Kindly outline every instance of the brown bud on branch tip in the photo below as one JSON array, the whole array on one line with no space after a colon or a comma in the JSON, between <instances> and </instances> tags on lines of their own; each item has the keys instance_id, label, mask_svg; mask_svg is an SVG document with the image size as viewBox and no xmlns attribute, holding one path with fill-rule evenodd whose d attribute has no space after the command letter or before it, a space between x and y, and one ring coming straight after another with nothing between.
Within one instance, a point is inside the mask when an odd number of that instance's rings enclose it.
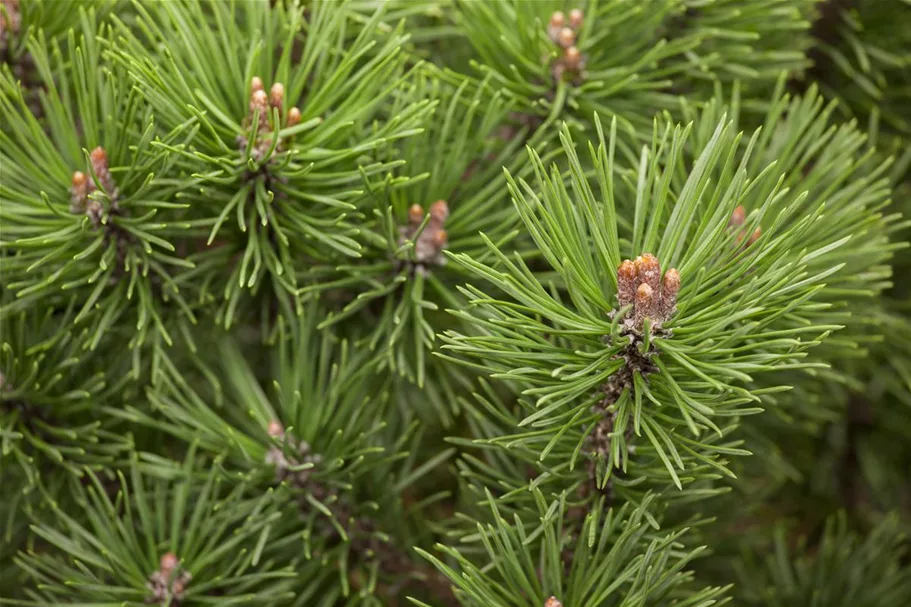
<instances>
[{"instance_id":1,"label":"brown bud on branch tip","mask_svg":"<svg viewBox=\"0 0 911 607\"><path fill-rule=\"evenodd\" d=\"M635 262L639 282L647 284L656 295L660 288L661 276L660 264L657 258L649 253L646 253L636 258Z\"/></svg>"},{"instance_id":2,"label":"brown bud on branch tip","mask_svg":"<svg viewBox=\"0 0 911 607\"><path fill-rule=\"evenodd\" d=\"M251 80L251 93L258 91L264 91L264 85L262 79L255 75Z\"/></svg>"},{"instance_id":3,"label":"brown bud on branch tip","mask_svg":"<svg viewBox=\"0 0 911 607\"><path fill-rule=\"evenodd\" d=\"M582 56L579 50L575 46L571 46L565 50L564 57L564 64L567 69L573 71L579 71L582 66Z\"/></svg>"},{"instance_id":4,"label":"brown bud on branch tip","mask_svg":"<svg viewBox=\"0 0 911 607\"><path fill-rule=\"evenodd\" d=\"M636 268L634 262L625 259L620 265L617 272L618 286L618 294L617 294L619 306L623 307L634 303L636 291L638 284Z\"/></svg>"},{"instance_id":5,"label":"brown bud on branch tip","mask_svg":"<svg viewBox=\"0 0 911 607\"><path fill-rule=\"evenodd\" d=\"M634 320L637 326L641 326L645 318L656 319L657 307L657 303L655 293L648 284L643 283L638 286L636 293Z\"/></svg>"},{"instance_id":6,"label":"brown bud on branch tip","mask_svg":"<svg viewBox=\"0 0 911 607\"><path fill-rule=\"evenodd\" d=\"M547 28L547 32L548 38L554 42L558 42L558 38L561 31L564 27L566 21L564 13L560 11L556 11L551 16Z\"/></svg>"},{"instance_id":7,"label":"brown bud on branch tip","mask_svg":"<svg viewBox=\"0 0 911 607\"><path fill-rule=\"evenodd\" d=\"M298 107L293 107L288 111L287 124L288 127L295 126L301 122L301 113Z\"/></svg>"},{"instance_id":8,"label":"brown bud on branch tip","mask_svg":"<svg viewBox=\"0 0 911 607\"><path fill-rule=\"evenodd\" d=\"M569 21L571 27L577 30L582 26L584 18L584 12L580 9L576 8L571 10L569 16Z\"/></svg>"},{"instance_id":9,"label":"brown bud on branch tip","mask_svg":"<svg viewBox=\"0 0 911 607\"><path fill-rule=\"evenodd\" d=\"M271 107L276 108L281 108L283 103L284 93L284 87L282 83L275 82L271 88L270 93L270 103Z\"/></svg>"},{"instance_id":10,"label":"brown bud on branch tip","mask_svg":"<svg viewBox=\"0 0 911 607\"><path fill-rule=\"evenodd\" d=\"M412 226L417 227L422 222L424 217L424 213L423 209L421 205L414 203L409 209L408 214L408 218L409 222Z\"/></svg>"},{"instance_id":11,"label":"brown bud on branch tip","mask_svg":"<svg viewBox=\"0 0 911 607\"><path fill-rule=\"evenodd\" d=\"M761 227L757 227L754 231L750 236L748 240L748 246L753 244L758 241L761 236L762 232Z\"/></svg>"},{"instance_id":12,"label":"brown bud on branch tip","mask_svg":"<svg viewBox=\"0 0 911 607\"><path fill-rule=\"evenodd\" d=\"M108 162L107 156L105 151L101 146L94 148L90 154L91 162L97 174L98 171L98 167L102 167L107 168Z\"/></svg>"},{"instance_id":13,"label":"brown bud on branch tip","mask_svg":"<svg viewBox=\"0 0 911 607\"><path fill-rule=\"evenodd\" d=\"M441 228L433 233L433 243L439 250L445 247L448 241L448 235L446 231Z\"/></svg>"},{"instance_id":14,"label":"brown bud on branch tip","mask_svg":"<svg viewBox=\"0 0 911 607\"><path fill-rule=\"evenodd\" d=\"M281 423L276 420L270 420L267 430L269 436L277 438L282 436L284 433L284 429Z\"/></svg>"},{"instance_id":15,"label":"brown bud on branch tip","mask_svg":"<svg viewBox=\"0 0 911 607\"><path fill-rule=\"evenodd\" d=\"M449 210L447 202L443 200L438 200L432 204L430 210L431 222L438 227L443 225L443 224L449 215Z\"/></svg>"},{"instance_id":16,"label":"brown bud on branch tip","mask_svg":"<svg viewBox=\"0 0 911 607\"><path fill-rule=\"evenodd\" d=\"M72 180L72 184L74 188L84 188L86 185L86 178L85 174L80 171L73 172Z\"/></svg>"},{"instance_id":17,"label":"brown bud on branch tip","mask_svg":"<svg viewBox=\"0 0 911 607\"><path fill-rule=\"evenodd\" d=\"M164 577L170 577L171 573L174 571L178 564L178 559L175 554L171 552L167 552L160 558L160 570Z\"/></svg>"},{"instance_id":18,"label":"brown bud on branch tip","mask_svg":"<svg viewBox=\"0 0 911 607\"><path fill-rule=\"evenodd\" d=\"M557 42L560 46L564 48L568 48L574 45L576 40L576 34L572 29L568 28L564 28L559 31Z\"/></svg>"},{"instance_id":19,"label":"brown bud on branch tip","mask_svg":"<svg viewBox=\"0 0 911 607\"><path fill-rule=\"evenodd\" d=\"M558 600L555 596L552 596L545 601L544 607L563 607L562 602Z\"/></svg>"},{"instance_id":20,"label":"brown bud on branch tip","mask_svg":"<svg viewBox=\"0 0 911 607\"><path fill-rule=\"evenodd\" d=\"M255 109L265 110L268 101L266 93L262 90L254 90L251 95L250 104L250 110L251 114Z\"/></svg>"},{"instance_id":21,"label":"brown bud on branch tip","mask_svg":"<svg viewBox=\"0 0 911 607\"><path fill-rule=\"evenodd\" d=\"M729 227L738 227L742 225L745 221L746 217L746 213L745 209L743 205L738 205L734 210L729 220Z\"/></svg>"},{"instance_id":22,"label":"brown bud on branch tip","mask_svg":"<svg viewBox=\"0 0 911 607\"><path fill-rule=\"evenodd\" d=\"M676 310L677 295L679 291L681 282L679 272L675 269L671 267L665 274L663 279L660 302L660 308L659 313L664 320L668 319Z\"/></svg>"}]
</instances>

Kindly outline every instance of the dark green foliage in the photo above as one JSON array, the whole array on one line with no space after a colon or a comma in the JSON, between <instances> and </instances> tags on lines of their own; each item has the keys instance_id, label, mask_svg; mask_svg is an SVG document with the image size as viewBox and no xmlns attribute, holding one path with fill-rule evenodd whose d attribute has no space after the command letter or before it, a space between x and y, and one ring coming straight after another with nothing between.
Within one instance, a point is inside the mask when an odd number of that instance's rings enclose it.
<instances>
[{"instance_id":1,"label":"dark green foliage","mask_svg":"<svg viewBox=\"0 0 911 607\"><path fill-rule=\"evenodd\" d=\"M907 0L312 0L0 0L0 598L0 605L392 607L890 606L911 603L908 533L911 529L911 258L907 246L911 193L911 6Z\"/></svg>"}]
</instances>

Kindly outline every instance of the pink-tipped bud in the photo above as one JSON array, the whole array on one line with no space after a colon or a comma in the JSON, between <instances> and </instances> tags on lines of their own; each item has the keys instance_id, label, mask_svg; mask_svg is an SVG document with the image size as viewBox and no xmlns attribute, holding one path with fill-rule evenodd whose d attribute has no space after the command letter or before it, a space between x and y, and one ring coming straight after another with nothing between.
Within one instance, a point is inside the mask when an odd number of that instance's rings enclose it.
<instances>
[{"instance_id":1,"label":"pink-tipped bud","mask_svg":"<svg viewBox=\"0 0 911 607\"><path fill-rule=\"evenodd\" d=\"M108 164L108 159L105 151L101 146L94 148L90 154L91 162L97 174L99 167L107 168Z\"/></svg>"},{"instance_id":2,"label":"pink-tipped bud","mask_svg":"<svg viewBox=\"0 0 911 607\"><path fill-rule=\"evenodd\" d=\"M300 123L301 121L301 113L298 107L293 107L288 111L287 122L287 126L290 127Z\"/></svg>"},{"instance_id":3,"label":"pink-tipped bud","mask_svg":"<svg viewBox=\"0 0 911 607\"><path fill-rule=\"evenodd\" d=\"M655 293L651 287L647 283L643 283L638 286L636 293L635 310L634 318L636 326L641 327L643 322L646 318L655 319L657 315L657 303Z\"/></svg>"},{"instance_id":4,"label":"pink-tipped bud","mask_svg":"<svg viewBox=\"0 0 911 607\"><path fill-rule=\"evenodd\" d=\"M564 28L566 21L565 14L561 11L556 11L551 16L547 28L548 38L557 44L561 30Z\"/></svg>"},{"instance_id":5,"label":"pink-tipped bud","mask_svg":"<svg viewBox=\"0 0 911 607\"><path fill-rule=\"evenodd\" d=\"M71 181L72 185L70 189L71 196L70 203L70 212L77 214L85 212L86 205L89 192L89 183L85 174L79 170L73 173Z\"/></svg>"},{"instance_id":6,"label":"pink-tipped bud","mask_svg":"<svg viewBox=\"0 0 911 607\"><path fill-rule=\"evenodd\" d=\"M261 90L254 90L251 95L250 102L250 111L251 113L258 109L264 112L268 106L268 99L265 91Z\"/></svg>"},{"instance_id":7,"label":"pink-tipped bud","mask_svg":"<svg viewBox=\"0 0 911 607\"><path fill-rule=\"evenodd\" d=\"M583 62L583 58L581 53L576 46L571 46L565 50L564 57L564 64L566 68L571 71L578 71L581 69Z\"/></svg>"},{"instance_id":8,"label":"pink-tipped bud","mask_svg":"<svg viewBox=\"0 0 911 607\"><path fill-rule=\"evenodd\" d=\"M580 9L576 8L571 10L569 16L569 20L570 26L574 29L578 30L583 24L584 18L584 12Z\"/></svg>"},{"instance_id":9,"label":"pink-tipped bud","mask_svg":"<svg viewBox=\"0 0 911 607\"><path fill-rule=\"evenodd\" d=\"M665 273L663 280L659 308L659 313L663 320L667 320L676 310L677 297L680 287L681 282L679 273L676 269L672 268Z\"/></svg>"},{"instance_id":10,"label":"pink-tipped bud","mask_svg":"<svg viewBox=\"0 0 911 607\"><path fill-rule=\"evenodd\" d=\"M107 194L113 199L117 199L117 192L114 181L109 169L109 161L105 150L99 146L92 150L90 157L92 168L98 180L98 182Z\"/></svg>"},{"instance_id":11,"label":"pink-tipped bud","mask_svg":"<svg viewBox=\"0 0 911 607\"><path fill-rule=\"evenodd\" d=\"M276 108L281 108L283 103L284 95L284 87L282 83L277 82L273 84L270 90L270 95L269 99L271 107Z\"/></svg>"},{"instance_id":12,"label":"pink-tipped bud","mask_svg":"<svg viewBox=\"0 0 911 607\"><path fill-rule=\"evenodd\" d=\"M432 223L437 226L441 226L449 216L449 210L447 202L443 200L438 200L432 204L429 211Z\"/></svg>"},{"instance_id":13,"label":"pink-tipped bud","mask_svg":"<svg viewBox=\"0 0 911 607\"><path fill-rule=\"evenodd\" d=\"M558 600L555 596L551 596L545 601L544 607L563 607L562 602Z\"/></svg>"},{"instance_id":14,"label":"pink-tipped bud","mask_svg":"<svg viewBox=\"0 0 911 607\"><path fill-rule=\"evenodd\" d=\"M175 570L179 563L177 556L171 552L166 552L160 559L160 571L165 577L169 577L171 573Z\"/></svg>"},{"instance_id":15,"label":"pink-tipped bud","mask_svg":"<svg viewBox=\"0 0 911 607\"><path fill-rule=\"evenodd\" d=\"M446 231L441 228L433 233L432 240L434 246L438 249L442 249L447 245L448 239L448 235Z\"/></svg>"},{"instance_id":16,"label":"pink-tipped bud","mask_svg":"<svg viewBox=\"0 0 911 607\"><path fill-rule=\"evenodd\" d=\"M734 210L729 220L729 227L738 227L742 225L745 221L746 217L746 213L745 209L743 205L738 205Z\"/></svg>"},{"instance_id":17,"label":"pink-tipped bud","mask_svg":"<svg viewBox=\"0 0 911 607\"><path fill-rule=\"evenodd\" d=\"M564 48L568 48L574 45L576 40L576 34L572 29L563 27L559 33L557 38L557 42L560 46Z\"/></svg>"},{"instance_id":18,"label":"pink-tipped bud","mask_svg":"<svg viewBox=\"0 0 911 607\"><path fill-rule=\"evenodd\" d=\"M410 224L416 227L423 221L424 215L424 211L421 205L415 203L409 208L408 215L408 220Z\"/></svg>"},{"instance_id":19,"label":"pink-tipped bud","mask_svg":"<svg viewBox=\"0 0 911 607\"><path fill-rule=\"evenodd\" d=\"M267 431L270 437L276 438L281 437L284 433L284 428L281 423L276 420L271 420L268 425Z\"/></svg>"},{"instance_id":20,"label":"pink-tipped bud","mask_svg":"<svg viewBox=\"0 0 911 607\"><path fill-rule=\"evenodd\" d=\"M261 78L254 76L251 80L251 93L258 91L264 91L264 84Z\"/></svg>"},{"instance_id":21,"label":"pink-tipped bud","mask_svg":"<svg viewBox=\"0 0 911 607\"><path fill-rule=\"evenodd\" d=\"M635 263L639 282L648 284L652 291L657 294L660 288L661 278L661 272L659 260L648 252L636 258Z\"/></svg>"},{"instance_id":22,"label":"pink-tipped bud","mask_svg":"<svg viewBox=\"0 0 911 607\"><path fill-rule=\"evenodd\" d=\"M618 290L617 297L619 306L621 307L633 304L635 300L636 291L638 284L636 267L633 261L629 260L624 260L620 265L617 272L618 286Z\"/></svg>"},{"instance_id":23,"label":"pink-tipped bud","mask_svg":"<svg viewBox=\"0 0 911 607\"><path fill-rule=\"evenodd\" d=\"M748 246L753 244L758 241L762 234L761 227L757 227L754 231L750 236L748 240Z\"/></svg>"}]
</instances>

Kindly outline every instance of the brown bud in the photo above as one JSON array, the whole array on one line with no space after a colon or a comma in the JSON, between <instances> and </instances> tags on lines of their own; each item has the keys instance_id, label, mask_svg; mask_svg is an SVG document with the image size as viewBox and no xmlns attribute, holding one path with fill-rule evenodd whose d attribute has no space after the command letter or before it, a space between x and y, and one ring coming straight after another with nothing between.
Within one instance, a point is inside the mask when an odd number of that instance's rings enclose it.
<instances>
[{"instance_id":1,"label":"brown bud","mask_svg":"<svg viewBox=\"0 0 911 607\"><path fill-rule=\"evenodd\" d=\"M301 113L298 107L291 107L288 113L287 120L287 126L290 127L300 123L301 119Z\"/></svg>"},{"instance_id":2,"label":"brown bud","mask_svg":"<svg viewBox=\"0 0 911 607\"><path fill-rule=\"evenodd\" d=\"M647 283L643 283L638 286L636 293L635 309L634 320L636 325L641 327L645 318L655 319L657 315L657 303L655 293L651 287Z\"/></svg>"},{"instance_id":3,"label":"brown bud","mask_svg":"<svg viewBox=\"0 0 911 607\"><path fill-rule=\"evenodd\" d=\"M557 43L564 48L568 48L574 45L576 40L576 34L572 29L563 27L559 33L557 39Z\"/></svg>"},{"instance_id":4,"label":"brown bud","mask_svg":"<svg viewBox=\"0 0 911 607\"><path fill-rule=\"evenodd\" d=\"M569 20L570 26L574 29L578 30L582 26L584 19L584 12L580 9L576 8L571 10L569 16Z\"/></svg>"},{"instance_id":5,"label":"brown bud","mask_svg":"<svg viewBox=\"0 0 911 607\"><path fill-rule=\"evenodd\" d=\"M648 253L646 253L636 258L635 263L639 282L648 284L652 291L657 294L660 288L661 276L660 264L657 258Z\"/></svg>"},{"instance_id":6,"label":"brown bud","mask_svg":"<svg viewBox=\"0 0 911 607\"><path fill-rule=\"evenodd\" d=\"M555 596L552 596L545 601L544 607L563 607L562 602L558 600Z\"/></svg>"},{"instance_id":7,"label":"brown bud","mask_svg":"<svg viewBox=\"0 0 911 607\"><path fill-rule=\"evenodd\" d=\"M729 227L738 227L742 225L745 221L746 217L746 213L745 209L743 205L738 205L734 210L729 220Z\"/></svg>"},{"instance_id":8,"label":"brown bud","mask_svg":"<svg viewBox=\"0 0 911 607\"><path fill-rule=\"evenodd\" d=\"M70 210L73 213L83 213L85 210L87 199L89 192L89 184L85 174L80 171L75 171L72 177L72 186L70 190L71 195Z\"/></svg>"},{"instance_id":9,"label":"brown bud","mask_svg":"<svg viewBox=\"0 0 911 607\"><path fill-rule=\"evenodd\" d=\"M571 46L564 51L564 62L566 69L573 71L578 71L582 68L583 59L580 51L575 46Z\"/></svg>"},{"instance_id":10,"label":"brown bud","mask_svg":"<svg viewBox=\"0 0 911 607\"><path fill-rule=\"evenodd\" d=\"M160 571L166 578L171 576L170 575L178 565L178 559L175 554L171 552L166 552L160 559Z\"/></svg>"},{"instance_id":11,"label":"brown bud","mask_svg":"<svg viewBox=\"0 0 911 607\"><path fill-rule=\"evenodd\" d=\"M758 241L761 236L762 232L761 227L757 227L754 231L750 236L748 240L748 246L753 244Z\"/></svg>"},{"instance_id":12,"label":"brown bud","mask_svg":"<svg viewBox=\"0 0 911 607\"><path fill-rule=\"evenodd\" d=\"M102 167L107 168L108 162L107 156L105 150L99 146L92 150L90 154L91 161L94 169L98 172L98 167Z\"/></svg>"},{"instance_id":13,"label":"brown bud","mask_svg":"<svg viewBox=\"0 0 911 607\"><path fill-rule=\"evenodd\" d=\"M281 423L276 420L271 420L268 425L267 431L270 437L281 437L284 433L284 428Z\"/></svg>"},{"instance_id":14,"label":"brown bud","mask_svg":"<svg viewBox=\"0 0 911 607\"><path fill-rule=\"evenodd\" d=\"M112 199L117 197L117 191L111 174L109 168L109 161L105 150L99 146L92 150L90 156L92 168L101 186Z\"/></svg>"},{"instance_id":15,"label":"brown bud","mask_svg":"<svg viewBox=\"0 0 911 607\"><path fill-rule=\"evenodd\" d=\"M446 231L441 228L433 233L432 239L435 246L439 249L441 249L445 247L448 241L448 235Z\"/></svg>"},{"instance_id":16,"label":"brown bud","mask_svg":"<svg viewBox=\"0 0 911 607\"><path fill-rule=\"evenodd\" d=\"M634 304L636 291L638 284L636 266L631 260L624 260L620 265L617 272L618 286L618 292L617 294L619 307Z\"/></svg>"},{"instance_id":17,"label":"brown bud","mask_svg":"<svg viewBox=\"0 0 911 607\"><path fill-rule=\"evenodd\" d=\"M283 104L284 92L284 87L282 83L275 82L270 90L270 97L269 99L271 107L276 108L281 108Z\"/></svg>"},{"instance_id":18,"label":"brown bud","mask_svg":"<svg viewBox=\"0 0 911 607\"><path fill-rule=\"evenodd\" d=\"M680 288L680 277L677 269L671 268L665 274L663 279L659 309L659 313L663 320L667 320L676 310L677 295Z\"/></svg>"},{"instance_id":19,"label":"brown bud","mask_svg":"<svg viewBox=\"0 0 911 607\"><path fill-rule=\"evenodd\" d=\"M251 95L249 108L251 115L258 109L262 112L266 111L268 107L268 99L266 93L262 90L254 90Z\"/></svg>"},{"instance_id":20,"label":"brown bud","mask_svg":"<svg viewBox=\"0 0 911 607\"><path fill-rule=\"evenodd\" d=\"M255 75L251 80L251 93L258 91L264 91L264 85L262 79Z\"/></svg>"},{"instance_id":21,"label":"brown bud","mask_svg":"<svg viewBox=\"0 0 911 607\"><path fill-rule=\"evenodd\" d=\"M424 211L421 205L415 203L409 208L408 215L408 219L410 224L416 227L423 221L424 215Z\"/></svg>"},{"instance_id":22,"label":"brown bud","mask_svg":"<svg viewBox=\"0 0 911 607\"><path fill-rule=\"evenodd\" d=\"M554 27L558 27L562 28L565 24L565 14L561 11L555 11L551 16L549 21L549 25Z\"/></svg>"},{"instance_id":23,"label":"brown bud","mask_svg":"<svg viewBox=\"0 0 911 607\"><path fill-rule=\"evenodd\" d=\"M430 210L431 222L437 226L441 226L449 216L449 210L447 202L443 200L438 200L431 205Z\"/></svg>"}]
</instances>

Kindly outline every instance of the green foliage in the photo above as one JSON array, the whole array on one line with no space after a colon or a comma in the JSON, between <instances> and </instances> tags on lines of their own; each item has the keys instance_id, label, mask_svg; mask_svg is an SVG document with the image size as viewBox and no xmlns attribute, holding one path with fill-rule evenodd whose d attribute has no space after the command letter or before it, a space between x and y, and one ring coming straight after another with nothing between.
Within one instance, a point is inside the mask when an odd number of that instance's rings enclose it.
<instances>
[{"instance_id":1,"label":"green foliage","mask_svg":"<svg viewBox=\"0 0 911 607\"><path fill-rule=\"evenodd\" d=\"M222 1L0 0L0 487L0 605L186 607L221 604L309 607L554 607L762 605L897 605L911 602L907 559L911 526L911 296L907 242L911 164L908 0L226 0Z\"/></svg>"}]
</instances>

